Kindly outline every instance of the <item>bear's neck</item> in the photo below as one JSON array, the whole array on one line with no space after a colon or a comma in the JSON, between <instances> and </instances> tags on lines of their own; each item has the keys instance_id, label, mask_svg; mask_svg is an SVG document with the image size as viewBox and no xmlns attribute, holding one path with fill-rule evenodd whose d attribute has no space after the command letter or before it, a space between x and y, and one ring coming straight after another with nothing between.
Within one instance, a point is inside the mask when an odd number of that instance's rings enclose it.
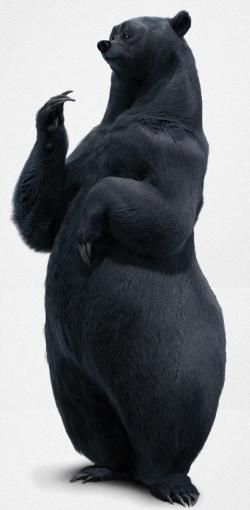
<instances>
[{"instance_id":1,"label":"bear's neck","mask_svg":"<svg viewBox=\"0 0 250 510\"><path fill-rule=\"evenodd\" d=\"M159 82L154 84L154 69L149 78L149 82L146 86L147 90L144 97L144 105L141 98L133 105L139 107L143 104L143 111L147 111L151 114L164 116L172 120L180 122L187 127L191 129L202 129L202 99L199 79L194 58L188 46L186 46L186 51L181 53L167 76L160 77Z\"/></svg>"},{"instance_id":2,"label":"bear's neck","mask_svg":"<svg viewBox=\"0 0 250 510\"><path fill-rule=\"evenodd\" d=\"M152 116L160 116L173 121L177 121L182 123L190 129L202 129L202 100L199 80L193 56L189 51L184 57L179 59L174 67L168 71L167 76L157 76L157 70L153 69L147 79L141 82L134 80L127 80L113 72L111 78L111 84L108 104L103 118L101 124L112 124L120 114L126 111L133 115Z\"/></svg>"},{"instance_id":3,"label":"bear's neck","mask_svg":"<svg viewBox=\"0 0 250 510\"><path fill-rule=\"evenodd\" d=\"M120 114L131 107L135 100L139 96L140 83L135 80L131 79L125 79L113 71L111 75L111 83L108 104L103 118L100 124L109 124L113 123Z\"/></svg>"}]
</instances>

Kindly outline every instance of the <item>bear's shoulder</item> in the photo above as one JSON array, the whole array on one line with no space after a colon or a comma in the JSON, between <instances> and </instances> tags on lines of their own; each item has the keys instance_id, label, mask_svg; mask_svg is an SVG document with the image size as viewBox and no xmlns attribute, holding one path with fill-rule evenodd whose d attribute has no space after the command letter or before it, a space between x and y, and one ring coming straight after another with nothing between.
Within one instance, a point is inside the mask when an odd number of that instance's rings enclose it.
<instances>
[{"instance_id":1,"label":"bear's shoulder","mask_svg":"<svg viewBox=\"0 0 250 510\"><path fill-rule=\"evenodd\" d=\"M160 115L151 116L147 115L149 116L141 117L138 121L141 126L145 127L149 131L155 134L162 134L166 133L175 141L180 141L184 139L185 135L185 130L183 126L180 122L172 120Z\"/></svg>"}]
</instances>

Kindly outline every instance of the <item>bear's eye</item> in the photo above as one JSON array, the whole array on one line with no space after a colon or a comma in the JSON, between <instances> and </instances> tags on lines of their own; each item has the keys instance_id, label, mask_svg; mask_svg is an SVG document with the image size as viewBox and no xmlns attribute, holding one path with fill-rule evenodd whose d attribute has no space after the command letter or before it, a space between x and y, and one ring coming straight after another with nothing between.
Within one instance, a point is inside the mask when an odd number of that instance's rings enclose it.
<instances>
[{"instance_id":1,"label":"bear's eye","mask_svg":"<svg viewBox=\"0 0 250 510\"><path fill-rule=\"evenodd\" d=\"M132 33L127 31L123 33L122 37L125 39L130 39L128 38L132 37Z\"/></svg>"}]
</instances>

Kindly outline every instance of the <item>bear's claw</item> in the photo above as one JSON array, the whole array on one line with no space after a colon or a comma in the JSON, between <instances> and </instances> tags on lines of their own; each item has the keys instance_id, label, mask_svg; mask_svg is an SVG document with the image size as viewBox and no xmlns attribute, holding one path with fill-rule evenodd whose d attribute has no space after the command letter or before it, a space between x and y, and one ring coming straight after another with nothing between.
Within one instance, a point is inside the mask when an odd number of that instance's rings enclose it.
<instances>
[{"instance_id":1,"label":"bear's claw","mask_svg":"<svg viewBox=\"0 0 250 510\"><path fill-rule=\"evenodd\" d=\"M87 266L90 266L91 264L91 258L92 248L90 243L89 242L85 242L81 244L79 242L78 246L78 249L81 257Z\"/></svg>"},{"instance_id":2,"label":"bear's claw","mask_svg":"<svg viewBox=\"0 0 250 510\"><path fill-rule=\"evenodd\" d=\"M93 475L91 475L87 473L81 473L81 472L76 475L70 480L71 483L74 482L81 480L83 484L86 483L92 479L93 479Z\"/></svg>"}]
</instances>

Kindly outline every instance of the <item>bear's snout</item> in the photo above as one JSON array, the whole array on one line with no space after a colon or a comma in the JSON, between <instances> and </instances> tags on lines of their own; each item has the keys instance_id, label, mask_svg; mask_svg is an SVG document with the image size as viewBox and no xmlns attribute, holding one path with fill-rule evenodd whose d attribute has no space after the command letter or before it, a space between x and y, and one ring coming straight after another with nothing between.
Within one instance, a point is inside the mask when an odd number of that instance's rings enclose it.
<instances>
[{"instance_id":1,"label":"bear's snout","mask_svg":"<svg viewBox=\"0 0 250 510\"><path fill-rule=\"evenodd\" d=\"M111 46L111 42L108 40L102 40L97 43L97 48L103 53L105 53Z\"/></svg>"}]
</instances>

